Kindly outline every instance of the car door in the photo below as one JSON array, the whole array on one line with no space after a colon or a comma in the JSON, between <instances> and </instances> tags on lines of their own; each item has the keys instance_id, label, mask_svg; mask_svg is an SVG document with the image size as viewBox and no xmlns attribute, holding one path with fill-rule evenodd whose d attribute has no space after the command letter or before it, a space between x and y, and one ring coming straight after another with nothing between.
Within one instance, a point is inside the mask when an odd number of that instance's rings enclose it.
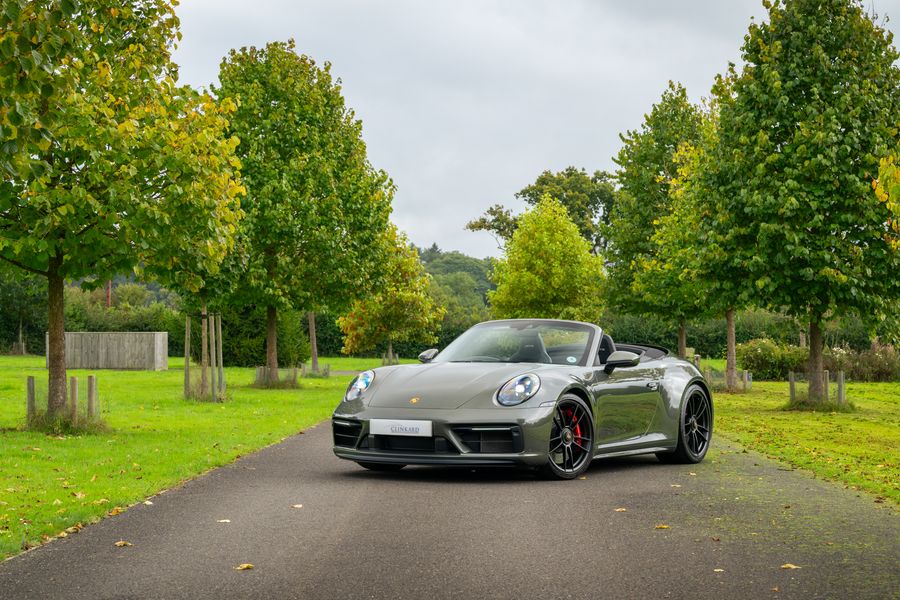
<instances>
[{"instance_id":1,"label":"car door","mask_svg":"<svg viewBox=\"0 0 900 600\"><path fill-rule=\"evenodd\" d=\"M614 451L620 446L627 446L638 443L648 430L660 405L661 397L659 389L659 373L657 369L640 364L633 367L619 367L607 374L602 366L596 367L592 380L591 389L596 402L597 418L597 440L599 450Z\"/></svg>"}]
</instances>

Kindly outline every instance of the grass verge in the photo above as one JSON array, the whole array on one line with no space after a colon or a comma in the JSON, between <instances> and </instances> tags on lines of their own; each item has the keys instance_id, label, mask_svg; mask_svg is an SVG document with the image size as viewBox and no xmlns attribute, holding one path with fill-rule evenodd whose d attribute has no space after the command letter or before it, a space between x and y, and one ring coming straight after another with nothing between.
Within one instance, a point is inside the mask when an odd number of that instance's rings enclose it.
<instances>
[{"instance_id":1,"label":"grass verge","mask_svg":"<svg viewBox=\"0 0 900 600\"><path fill-rule=\"evenodd\" d=\"M809 470L819 477L839 482L849 487L874 494L877 501L888 501L900 506L900 404L900 383L848 383L847 396L856 408L853 412L785 410L789 402L788 384L779 382L754 382L752 391L745 394L715 393L716 420L715 425L717 433L744 446L797 467Z\"/></svg>"},{"instance_id":2,"label":"grass verge","mask_svg":"<svg viewBox=\"0 0 900 600\"><path fill-rule=\"evenodd\" d=\"M46 379L43 357L0 357L0 558L8 557L79 525L98 520L108 514L260 448L274 443L328 417L349 383L349 376L302 380L298 390L261 390L250 387L255 370L226 368L230 399L223 404L182 400L182 360L170 359L170 371L159 372L96 371L101 415L109 430L105 432L55 435L22 430L25 414L25 387L27 374ZM323 359L338 368L377 367L379 359ZM70 371L69 375L87 376L87 371Z\"/></svg>"}]
</instances>

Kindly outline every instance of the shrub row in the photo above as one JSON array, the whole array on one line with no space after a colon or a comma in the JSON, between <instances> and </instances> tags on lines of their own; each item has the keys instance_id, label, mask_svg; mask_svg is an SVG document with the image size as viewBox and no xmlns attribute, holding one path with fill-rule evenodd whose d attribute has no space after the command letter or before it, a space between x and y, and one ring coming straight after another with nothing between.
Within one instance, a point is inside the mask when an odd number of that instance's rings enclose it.
<instances>
[{"instance_id":1,"label":"shrub row","mask_svg":"<svg viewBox=\"0 0 900 600\"><path fill-rule=\"evenodd\" d=\"M876 341L863 350L855 350L847 344L825 348L823 358L824 368L833 373L843 371L848 379L863 382L877 382L900 381L900 353L894 346L882 344ZM780 344L770 339L755 339L737 346L737 360L739 368L751 371L755 379L764 380L785 380L790 372L806 372L809 354L808 349L786 344Z\"/></svg>"}]
</instances>

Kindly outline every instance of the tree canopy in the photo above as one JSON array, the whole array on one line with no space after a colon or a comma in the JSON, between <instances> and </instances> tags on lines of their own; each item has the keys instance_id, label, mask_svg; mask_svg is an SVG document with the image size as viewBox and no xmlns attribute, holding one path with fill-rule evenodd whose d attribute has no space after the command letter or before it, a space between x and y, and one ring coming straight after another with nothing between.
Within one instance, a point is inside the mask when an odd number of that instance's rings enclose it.
<instances>
[{"instance_id":1,"label":"tree canopy","mask_svg":"<svg viewBox=\"0 0 900 600\"><path fill-rule=\"evenodd\" d=\"M498 289L489 294L492 312L499 318L562 318L597 322L600 315L604 282L602 258L591 253L591 246L568 216L566 209L558 200L545 196L535 207L521 216L519 226L507 245L504 258L496 262L493 279Z\"/></svg>"},{"instance_id":2,"label":"tree canopy","mask_svg":"<svg viewBox=\"0 0 900 600\"><path fill-rule=\"evenodd\" d=\"M286 308L312 311L328 307L338 313L377 286L385 256L384 242L393 188L386 174L370 166L362 136L362 124L345 104L339 80L333 79L328 62L319 67L311 58L296 54L293 40L231 51L220 65L220 84L214 91L220 97L234 97L240 102L228 130L242 141L238 149L247 195L242 204L246 215L238 241L246 253L246 268L235 295L236 301L268 307L268 367L277 373L276 310Z\"/></svg>"},{"instance_id":3,"label":"tree canopy","mask_svg":"<svg viewBox=\"0 0 900 600\"><path fill-rule=\"evenodd\" d=\"M445 314L445 309L435 303L430 293L431 277L425 272L414 247L410 246L406 237L392 229L391 251L388 256L385 282L376 292L354 302L349 312L338 319L338 324L345 335L343 353L354 353L372 349L386 341L388 345L388 357L393 359L393 343L414 340L432 344L436 339L434 334Z\"/></svg>"}]
</instances>

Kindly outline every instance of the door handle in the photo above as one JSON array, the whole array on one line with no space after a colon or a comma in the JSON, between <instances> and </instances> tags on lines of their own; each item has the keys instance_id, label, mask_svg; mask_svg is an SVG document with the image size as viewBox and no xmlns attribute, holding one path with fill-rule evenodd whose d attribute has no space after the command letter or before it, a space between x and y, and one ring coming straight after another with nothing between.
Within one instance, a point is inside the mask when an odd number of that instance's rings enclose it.
<instances>
[{"instance_id":1,"label":"door handle","mask_svg":"<svg viewBox=\"0 0 900 600\"><path fill-rule=\"evenodd\" d=\"M651 390L657 390L659 385L657 381L651 381L646 384L646 387L650 389Z\"/></svg>"}]
</instances>

